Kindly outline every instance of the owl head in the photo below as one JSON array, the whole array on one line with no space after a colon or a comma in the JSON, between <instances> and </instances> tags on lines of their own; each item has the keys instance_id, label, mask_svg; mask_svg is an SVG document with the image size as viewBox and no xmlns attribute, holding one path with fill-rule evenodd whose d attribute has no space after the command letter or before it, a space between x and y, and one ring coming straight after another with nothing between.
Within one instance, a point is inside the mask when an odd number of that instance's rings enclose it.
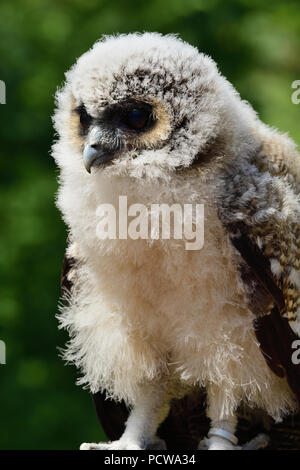
<instances>
[{"instance_id":1,"label":"owl head","mask_svg":"<svg viewBox=\"0 0 300 470\"><path fill-rule=\"evenodd\" d=\"M243 103L235 90L219 72L214 61L190 45L172 35L163 36L155 33L134 34L105 37L79 58L75 65L66 74L66 81L63 87L57 94L57 108L54 118L55 127L60 139L54 147L54 155L60 167L91 174L95 179L99 173L154 177L189 167L196 161L205 166L208 154L210 160L225 154L227 149L240 151L241 134L250 134L247 130L251 109Z\"/></svg>"}]
</instances>

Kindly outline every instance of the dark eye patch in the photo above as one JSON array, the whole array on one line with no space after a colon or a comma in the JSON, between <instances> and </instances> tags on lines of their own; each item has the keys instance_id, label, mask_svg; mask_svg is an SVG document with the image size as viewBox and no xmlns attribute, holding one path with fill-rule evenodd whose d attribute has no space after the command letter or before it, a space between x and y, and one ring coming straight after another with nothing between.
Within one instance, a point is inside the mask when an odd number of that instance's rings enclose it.
<instances>
[{"instance_id":1,"label":"dark eye patch","mask_svg":"<svg viewBox=\"0 0 300 470\"><path fill-rule=\"evenodd\" d=\"M153 115L153 109L150 104L134 100L128 100L121 103L110 105L100 112L97 118L95 118L89 115L83 103L73 110L79 115L80 125L80 134L83 136L87 135L90 125L93 123L100 125L108 130L114 131L118 129L125 131L143 132L152 127L155 121Z\"/></svg>"},{"instance_id":2,"label":"dark eye patch","mask_svg":"<svg viewBox=\"0 0 300 470\"><path fill-rule=\"evenodd\" d=\"M93 119L92 116L89 115L85 108L84 104L82 104L76 108L75 109L74 111L79 114L80 123L83 130L86 131L89 127Z\"/></svg>"},{"instance_id":3,"label":"dark eye patch","mask_svg":"<svg viewBox=\"0 0 300 470\"><path fill-rule=\"evenodd\" d=\"M153 107L149 104L132 100L129 101L110 106L106 109L103 117L102 118L106 123L110 123L111 126L116 127L123 130L132 130L137 132L141 132L146 130L152 126L154 122L153 113Z\"/></svg>"}]
</instances>

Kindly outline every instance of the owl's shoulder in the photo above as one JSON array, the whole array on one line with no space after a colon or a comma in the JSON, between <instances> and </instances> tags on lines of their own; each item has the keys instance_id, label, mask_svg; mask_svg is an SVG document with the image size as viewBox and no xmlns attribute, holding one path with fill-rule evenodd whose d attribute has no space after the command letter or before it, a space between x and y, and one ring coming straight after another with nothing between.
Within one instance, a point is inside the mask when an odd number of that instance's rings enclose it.
<instances>
[{"instance_id":1,"label":"owl's shoulder","mask_svg":"<svg viewBox=\"0 0 300 470\"><path fill-rule=\"evenodd\" d=\"M260 123L257 129L256 133L261 143L259 152L257 154L255 160L258 167L261 171L268 171L272 176L276 176L285 180L293 189L298 195L300 192L300 154L294 141L285 134L281 133L275 129L272 129L265 125Z\"/></svg>"}]
</instances>

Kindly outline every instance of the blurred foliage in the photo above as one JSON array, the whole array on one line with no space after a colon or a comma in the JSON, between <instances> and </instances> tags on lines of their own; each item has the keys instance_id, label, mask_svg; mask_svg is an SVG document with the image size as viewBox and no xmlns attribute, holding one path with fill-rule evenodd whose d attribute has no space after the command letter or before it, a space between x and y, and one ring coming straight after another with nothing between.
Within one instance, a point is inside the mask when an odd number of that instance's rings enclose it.
<instances>
[{"instance_id":1,"label":"blurred foliage","mask_svg":"<svg viewBox=\"0 0 300 470\"><path fill-rule=\"evenodd\" d=\"M291 103L291 83L300 77L300 1L256 0L146 0L0 0L0 79L5 81L7 88L7 105L0 105L1 134L0 161L0 200L1 224L0 265L1 274L0 293L0 338L7 344L7 364L0 366L1 381L0 394L0 449L55 449L77 448L80 441L92 441L103 438L88 393L75 386L76 371L71 367L66 367L59 357L57 346L62 347L67 336L58 330L55 316L59 294L60 267L64 251L66 232L53 202L57 186L57 171L49 154L53 135L51 119L55 89L62 83L66 69L103 34L134 31L154 30L164 33L174 32L214 58L220 69L237 88L244 99L249 100L267 123L289 133L299 144L300 140L299 114L300 107Z\"/></svg>"}]
</instances>

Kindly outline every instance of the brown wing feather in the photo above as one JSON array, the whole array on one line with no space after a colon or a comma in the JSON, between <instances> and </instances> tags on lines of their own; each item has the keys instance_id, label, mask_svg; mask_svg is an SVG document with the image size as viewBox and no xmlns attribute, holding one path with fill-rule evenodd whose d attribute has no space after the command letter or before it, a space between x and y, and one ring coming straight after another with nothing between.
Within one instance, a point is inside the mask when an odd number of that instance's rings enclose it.
<instances>
[{"instance_id":1,"label":"brown wing feather","mask_svg":"<svg viewBox=\"0 0 300 470\"><path fill-rule=\"evenodd\" d=\"M260 344L261 349L268 365L277 376L286 378L291 388L297 397L300 405L300 364L297 365L292 363L292 356L293 352L292 345L295 340L299 339L289 325L288 320L280 315L280 311L284 313L285 305L284 295L271 272L269 261L263 255L258 248L244 233L238 237L232 238L232 242L254 274L257 280L263 285L265 289L272 298L274 303L270 313L263 316L258 317L255 323L255 332Z\"/></svg>"}]
</instances>

